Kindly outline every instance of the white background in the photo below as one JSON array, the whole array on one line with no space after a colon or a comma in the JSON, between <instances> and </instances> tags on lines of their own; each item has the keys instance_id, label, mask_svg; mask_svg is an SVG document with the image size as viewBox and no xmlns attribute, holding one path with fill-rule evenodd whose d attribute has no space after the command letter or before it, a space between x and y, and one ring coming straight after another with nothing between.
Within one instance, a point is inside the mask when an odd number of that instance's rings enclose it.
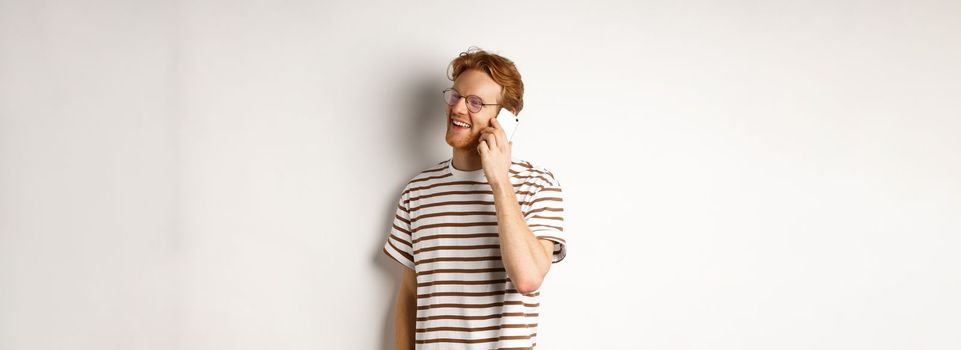
<instances>
[{"instance_id":1,"label":"white background","mask_svg":"<svg viewBox=\"0 0 961 350\"><path fill-rule=\"evenodd\" d=\"M959 1L578 1L355 1L54 1L0 0L0 349L385 349L392 341L392 305L401 266L381 253L399 193L413 174L448 157L441 97L448 61L473 44L514 59L528 87L513 154L554 171L565 190L569 257L552 268L543 287L538 349L961 349L961 9Z\"/></svg>"}]
</instances>

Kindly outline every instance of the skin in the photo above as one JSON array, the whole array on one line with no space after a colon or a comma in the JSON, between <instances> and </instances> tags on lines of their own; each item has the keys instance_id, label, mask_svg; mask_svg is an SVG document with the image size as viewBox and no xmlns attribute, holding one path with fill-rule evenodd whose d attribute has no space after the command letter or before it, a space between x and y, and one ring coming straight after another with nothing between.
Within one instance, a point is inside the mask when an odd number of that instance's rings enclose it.
<instances>
[{"instance_id":1,"label":"skin","mask_svg":"<svg viewBox=\"0 0 961 350\"><path fill-rule=\"evenodd\" d=\"M413 350L415 345L416 315L416 275L414 270L405 267L402 276L395 303L394 321L395 327L395 350Z\"/></svg>"},{"instance_id":2,"label":"skin","mask_svg":"<svg viewBox=\"0 0 961 350\"><path fill-rule=\"evenodd\" d=\"M446 141L453 149L452 162L455 169L466 171L483 170L494 195L495 207L498 224L501 257L507 273L519 293L530 294L538 290L551 266L554 242L535 237L523 217L514 189L509 180L509 168L511 164L511 144L496 118L500 105L485 105L477 114L467 110L466 99L462 98L453 106L448 106ZM416 274L412 269L404 268L395 308L395 349L413 349L416 329ZM498 103L502 87L485 73L478 70L467 70L455 79L453 87L461 96L477 95L486 103ZM470 130L455 129L452 119L471 123Z\"/></svg>"}]
</instances>

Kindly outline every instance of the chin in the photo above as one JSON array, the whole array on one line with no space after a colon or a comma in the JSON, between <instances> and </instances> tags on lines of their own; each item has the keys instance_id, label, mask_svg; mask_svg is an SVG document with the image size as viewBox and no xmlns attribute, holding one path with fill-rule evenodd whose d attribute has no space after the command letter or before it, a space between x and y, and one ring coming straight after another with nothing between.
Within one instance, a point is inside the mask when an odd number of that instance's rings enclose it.
<instances>
[{"instance_id":1,"label":"chin","mask_svg":"<svg viewBox=\"0 0 961 350\"><path fill-rule=\"evenodd\" d=\"M473 140L466 140L462 138L453 139L449 134L445 135L445 140L447 144L456 149L467 149L471 148L471 145L474 144Z\"/></svg>"}]
</instances>

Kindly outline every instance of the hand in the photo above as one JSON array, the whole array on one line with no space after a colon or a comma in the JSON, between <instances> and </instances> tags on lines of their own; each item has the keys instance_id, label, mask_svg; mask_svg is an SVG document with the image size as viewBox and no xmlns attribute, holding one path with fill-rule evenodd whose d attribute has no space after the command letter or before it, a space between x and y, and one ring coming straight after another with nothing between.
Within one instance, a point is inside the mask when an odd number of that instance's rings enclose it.
<instances>
[{"instance_id":1,"label":"hand","mask_svg":"<svg viewBox=\"0 0 961 350\"><path fill-rule=\"evenodd\" d=\"M492 187L502 183L510 184L508 171L512 162L511 153L512 142L507 141L507 136L496 117L489 120L491 126L484 128L481 132L477 149L481 157L482 165L486 177L489 183Z\"/></svg>"}]
</instances>

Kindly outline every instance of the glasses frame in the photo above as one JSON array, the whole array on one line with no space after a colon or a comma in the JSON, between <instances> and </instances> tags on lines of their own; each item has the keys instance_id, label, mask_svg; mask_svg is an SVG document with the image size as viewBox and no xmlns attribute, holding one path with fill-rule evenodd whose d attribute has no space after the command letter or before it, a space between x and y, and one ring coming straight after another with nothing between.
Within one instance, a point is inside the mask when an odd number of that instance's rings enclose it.
<instances>
[{"instance_id":1,"label":"glasses frame","mask_svg":"<svg viewBox=\"0 0 961 350\"><path fill-rule=\"evenodd\" d=\"M465 105L470 112L475 113L479 113L485 107L491 105L496 105L500 106L502 104L494 103L484 103L483 99L478 96L474 95L469 95L465 96L453 88L448 88L441 91L445 96L445 102L450 106L454 106L459 103L461 98L464 98L465 102ZM481 107L475 111L471 109L471 104L466 100L471 97L476 98L480 103ZM446 95L449 90L458 96L457 100L452 104L447 101Z\"/></svg>"}]
</instances>

